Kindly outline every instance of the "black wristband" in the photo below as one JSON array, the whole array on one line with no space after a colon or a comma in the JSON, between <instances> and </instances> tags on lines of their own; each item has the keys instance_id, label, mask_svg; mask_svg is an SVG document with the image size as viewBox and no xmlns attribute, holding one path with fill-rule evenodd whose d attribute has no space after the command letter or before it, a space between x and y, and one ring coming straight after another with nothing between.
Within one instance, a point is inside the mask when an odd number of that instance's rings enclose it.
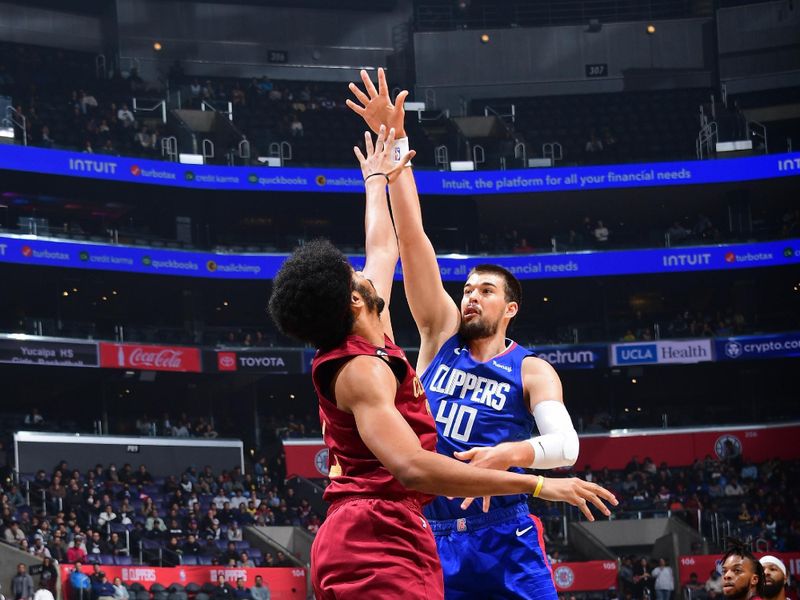
<instances>
[{"instance_id":1,"label":"black wristband","mask_svg":"<svg viewBox=\"0 0 800 600\"><path fill-rule=\"evenodd\" d=\"M389 176L385 173L374 173L372 174L367 176L364 180L365 184L370 178L378 176L383 176L386 180L386 184L388 185L390 181L389 180Z\"/></svg>"}]
</instances>

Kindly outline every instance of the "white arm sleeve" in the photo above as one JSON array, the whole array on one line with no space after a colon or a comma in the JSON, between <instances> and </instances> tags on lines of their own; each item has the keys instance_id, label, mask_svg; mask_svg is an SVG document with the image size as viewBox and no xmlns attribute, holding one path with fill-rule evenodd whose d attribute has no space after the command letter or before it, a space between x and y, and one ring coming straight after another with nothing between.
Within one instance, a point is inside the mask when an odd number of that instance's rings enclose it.
<instances>
[{"instance_id":1,"label":"white arm sleeve","mask_svg":"<svg viewBox=\"0 0 800 600\"><path fill-rule=\"evenodd\" d=\"M533 413L537 426L541 435L528 440L534 449L535 459L530 467L537 469L549 469L575 465L579 452L579 439L565 406L562 402L552 400L539 402L535 407Z\"/></svg>"}]
</instances>

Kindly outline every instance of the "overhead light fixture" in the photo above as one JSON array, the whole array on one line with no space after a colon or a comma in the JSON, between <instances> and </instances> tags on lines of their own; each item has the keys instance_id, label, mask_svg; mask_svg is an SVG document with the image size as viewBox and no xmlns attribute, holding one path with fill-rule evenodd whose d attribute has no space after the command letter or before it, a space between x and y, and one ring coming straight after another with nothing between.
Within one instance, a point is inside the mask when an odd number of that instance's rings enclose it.
<instances>
[{"instance_id":1,"label":"overhead light fixture","mask_svg":"<svg viewBox=\"0 0 800 600\"><path fill-rule=\"evenodd\" d=\"M480 36L480 38L481 42L485 44L489 42L490 40L490 36L487 34L485 33Z\"/></svg>"},{"instance_id":2,"label":"overhead light fixture","mask_svg":"<svg viewBox=\"0 0 800 600\"><path fill-rule=\"evenodd\" d=\"M652 24L648 24L646 28L646 32L651 35L655 33L656 31L656 29L654 25Z\"/></svg>"}]
</instances>

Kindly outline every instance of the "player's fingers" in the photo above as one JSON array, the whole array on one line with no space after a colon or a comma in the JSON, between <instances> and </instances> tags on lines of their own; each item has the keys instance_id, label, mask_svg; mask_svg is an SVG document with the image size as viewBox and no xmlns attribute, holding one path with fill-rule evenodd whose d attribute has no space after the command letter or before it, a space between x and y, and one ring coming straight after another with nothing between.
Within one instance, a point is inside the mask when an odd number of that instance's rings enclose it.
<instances>
[{"instance_id":1,"label":"player's fingers","mask_svg":"<svg viewBox=\"0 0 800 600\"><path fill-rule=\"evenodd\" d=\"M454 457L460 460L468 460L474 457L477 451L477 448L473 448L466 451L458 451L454 453Z\"/></svg>"},{"instance_id":2,"label":"player's fingers","mask_svg":"<svg viewBox=\"0 0 800 600\"><path fill-rule=\"evenodd\" d=\"M357 99L365 106L369 103L369 97L354 83L350 83L348 87ZM352 102L349 98L347 101Z\"/></svg>"},{"instance_id":3,"label":"player's fingers","mask_svg":"<svg viewBox=\"0 0 800 600\"><path fill-rule=\"evenodd\" d=\"M375 142L375 153L379 154L383 152L385 145L386 130L384 125L380 125L377 136Z\"/></svg>"},{"instance_id":4,"label":"player's fingers","mask_svg":"<svg viewBox=\"0 0 800 600\"><path fill-rule=\"evenodd\" d=\"M580 498L573 504L578 507L588 520L593 522L595 520L593 515L590 510L585 499L584 498Z\"/></svg>"},{"instance_id":5,"label":"player's fingers","mask_svg":"<svg viewBox=\"0 0 800 600\"><path fill-rule=\"evenodd\" d=\"M366 111L365 109L347 98L346 103L349 108L358 115L363 117Z\"/></svg>"},{"instance_id":6,"label":"player's fingers","mask_svg":"<svg viewBox=\"0 0 800 600\"><path fill-rule=\"evenodd\" d=\"M359 164L363 165L366 161L366 159L358 146L354 146L353 150L359 162Z\"/></svg>"},{"instance_id":7,"label":"player's fingers","mask_svg":"<svg viewBox=\"0 0 800 600\"><path fill-rule=\"evenodd\" d=\"M367 157L371 157L374 153L374 148L372 139L370 131L365 131L365 140L367 155Z\"/></svg>"},{"instance_id":8,"label":"player's fingers","mask_svg":"<svg viewBox=\"0 0 800 600\"><path fill-rule=\"evenodd\" d=\"M483 502L482 509L484 513L488 512L490 508L491 498L490 496L484 496L483 498Z\"/></svg>"},{"instance_id":9,"label":"player's fingers","mask_svg":"<svg viewBox=\"0 0 800 600\"><path fill-rule=\"evenodd\" d=\"M381 96L388 96L388 85L386 79L384 68L380 67L378 69L378 91Z\"/></svg>"},{"instance_id":10,"label":"player's fingers","mask_svg":"<svg viewBox=\"0 0 800 600\"><path fill-rule=\"evenodd\" d=\"M390 128L386 136L384 143L385 147L390 148L392 147L395 141L396 137L396 133L394 128Z\"/></svg>"},{"instance_id":11,"label":"player's fingers","mask_svg":"<svg viewBox=\"0 0 800 600\"><path fill-rule=\"evenodd\" d=\"M591 502L594 506L598 508L603 515L608 516L611 514L609 509L597 495L591 494L588 498L589 502Z\"/></svg>"},{"instance_id":12,"label":"player's fingers","mask_svg":"<svg viewBox=\"0 0 800 600\"><path fill-rule=\"evenodd\" d=\"M412 150L403 157L400 162L395 165L386 175L390 177L390 182L394 181L399 173L405 168L407 164L413 157L416 153ZM467 460L456 455L461 454L462 453L456 453L453 455L462 460Z\"/></svg>"},{"instance_id":13,"label":"player's fingers","mask_svg":"<svg viewBox=\"0 0 800 600\"><path fill-rule=\"evenodd\" d=\"M394 105L397 110L403 109L404 104L405 100L409 93L407 90L403 90L399 92L395 100L395 104Z\"/></svg>"},{"instance_id":14,"label":"player's fingers","mask_svg":"<svg viewBox=\"0 0 800 600\"><path fill-rule=\"evenodd\" d=\"M361 70L360 73L361 78L366 90L366 91L370 98L374 98L378 96L378 93L366 70Z\"/></svg>"},{"instance_id":15,"label":"player's fingers","mask_svg":"<svg viewBox=\"0 0 800 600\"><path fill-rule=\"evenodd\" d=\"M463 502L461 503L460 507L462 510L466 510L473 502L476 498L469 497L465 498Z\"/></svg>"},{"instance_id":16,"label":"player's fingers","mask_svg":"<svg viewBox=\"0 0 800 600\"><path fill-rule=\"evenodd\" d=\"M619 502L613 493L605 488L601 486L597 486L597 489L593 489L593 492L597 495L610 503L614 506L617 506Z\"/></svg>"}]
</instances>

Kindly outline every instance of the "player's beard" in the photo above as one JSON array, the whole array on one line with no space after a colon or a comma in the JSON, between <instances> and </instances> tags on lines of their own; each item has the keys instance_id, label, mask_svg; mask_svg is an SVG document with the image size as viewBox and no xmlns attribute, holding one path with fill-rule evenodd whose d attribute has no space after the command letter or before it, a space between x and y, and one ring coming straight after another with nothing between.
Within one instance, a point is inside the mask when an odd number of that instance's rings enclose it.
<instances>
[{"instance_id":1,"label":"player's beard","mask_svg":"<svg viewBox=\"0 0 800 600\"><path fill-rule=\"evenodd\" d=\"M734 586L734 589L732 593L728 594L725 593L725 589L723 586L723 597L727 600L743 600L747 598L749 593L749 588L748 584L738 588Z\"/></svg>"},{"instance_id":2,"label":"player's beard","mask_svg":"<svg viewBox=\"0 0 800 600\"><path fill-rule=\"evenodd\" d=\"M502 316L494 322L490 322L484 319L480 316L469 321L464 320L463 315L459 328L459 336L465 341L469 341L488 338L495 335L502 320Z\"/></svg>"},{"instance_id":3,"label":"player's beard","mask_svg":"<svg viewBox=\"0 0 800 600\"><path fill-rule=\"evenodd\" d=\"M371 312L375 311L379 317L381 315L385 307L385 301L366 286L364 285L359 285L355 288L361 295L367 308Z\"/></svg>"},{"instance_id":4,"label":"player's beard","mask_svg":"<svg viewBox=\"0 0 800 600\"><path fill-rule=\"evenodd\" d=\"M762 598L772 598L776 597L785 586L785 581L776 581L773 580L764 582Z\"/></svg>"}]
</instances>

